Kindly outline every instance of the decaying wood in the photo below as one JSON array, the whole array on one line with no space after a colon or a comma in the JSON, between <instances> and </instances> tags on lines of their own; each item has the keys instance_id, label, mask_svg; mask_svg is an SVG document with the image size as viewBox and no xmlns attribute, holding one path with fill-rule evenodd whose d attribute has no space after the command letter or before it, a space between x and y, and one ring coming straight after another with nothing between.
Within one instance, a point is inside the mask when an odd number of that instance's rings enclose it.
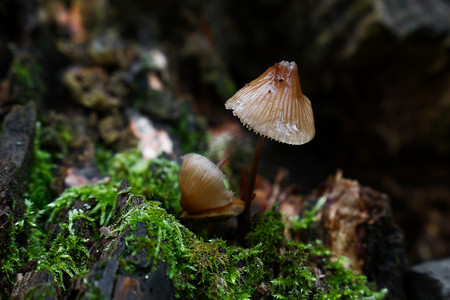
<instances>
[{"instance_id":1,"label":"decaying wood","mask_svg":"<svg viewBox=\"0 0 450 300\"><path fill-rule=\"evenodd\" d=\"M337 256L345 257L344 265L353 272L366 275L368 279L376 282L379 288L385 287L389 288L389 298L398 298L403 294L402 287L402 275L405 262L404 236L401 229L394 220L387 195L361 185L358 181L344 178L339 170L336 175L329 178L327 182L313 194L305 198L305 204L311 200L313 204L322 197L326 197L326 201L317 216L318 222L310 229L318 234L318 238L322 239L327 247Z\"/></svg>"}]
</instances>

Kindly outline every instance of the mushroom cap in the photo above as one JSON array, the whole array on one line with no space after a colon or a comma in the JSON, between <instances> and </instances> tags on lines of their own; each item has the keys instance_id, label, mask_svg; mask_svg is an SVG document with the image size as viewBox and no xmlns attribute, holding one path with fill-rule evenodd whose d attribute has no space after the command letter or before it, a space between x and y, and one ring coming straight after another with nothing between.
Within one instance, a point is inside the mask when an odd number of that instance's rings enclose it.
<instances>
[{"instance_id":1,"label":"mushroom cap","mask_svg":"<svg viewBox=\"0 0 450 300\"><path fill-rule=\"evenodd\" d=\"M216 209L226 206L232 202L233 192L226 188L224 182L226 178L225 174L212 162L204 156L194 153L189 153L184 156L179 176L179 185L182 195L180 203L184 211L193 214Z\"/></svg>"},{"instance_id":2,"label":"mushroom cap","mask_svg":"<svg viewBox=\"0 0 450 300\"><path fill-rule=\"evenodd\" d=\"M184 211L181 215L182 218L189 218L193 219L204 218L229 217L238 215L243 212L245 204L243 201L233 196L231 202L224 206L217 208L197 213L191 213Z\"/></svg>"},{"instance_id":3,"label":"mushroom cap","mask_svg":"<svg viewBox=\"0 0 450 300\"><path fill-rule=\"evenodd\" d=\"M268 69L260 76L236 92L225 104L226 109L233 110L233 114L238 117L242 123L259 134L277 141L289 144L300 145L308 142L315 136L314 118L310 100L302 93L298 72L298 68L295 62L281 61Z\"/></svg>"}]
</instances>

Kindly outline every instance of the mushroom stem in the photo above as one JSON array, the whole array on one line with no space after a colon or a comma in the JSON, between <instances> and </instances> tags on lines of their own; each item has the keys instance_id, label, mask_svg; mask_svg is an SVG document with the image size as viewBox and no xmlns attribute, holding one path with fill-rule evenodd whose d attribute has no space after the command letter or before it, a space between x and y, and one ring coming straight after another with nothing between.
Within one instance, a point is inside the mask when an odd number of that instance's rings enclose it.
<instances>
[{"instance_id":1,"label":"mushroom stem","mask_svg":"<svg viewBox=\"0 0 450 300\"><path fill-rule=\"evenodd\" d=\"M248 185L244 193L243 199L245 203L244 211L239 217L238 222L240 237L241 241L243 241L246 235L250 229L250 213L251 203L254 197L253 193L256 179L260 157L265 138L262 136L260 136L256 147L254 156L250 171L250 176L248 180Z\"/></svg>"},{"instance_id":2,"label":"mushroom stem","mask_svg":"<svg viewBox=\"0 0 450 300\"><path fill-rule=\"evenodd\" d=\"M228 162L230 158L230 153L228 150L225 154L224 158L219 162L216 164L218 168L220 168Z\"/></svg>"},{"instance_id":3,"label":"mushroom stem","mask_svg":"<svg viewBox=\"0 0 450 300\"><path fill-rule=\"evenodd\" d=\"M265 138L262 136L260 136L256 148L252 164L250 171L250 175L246 197L244 200L245 202L245 206L244 213L248 213L249 216L251 202L253 198L253 194L259 163L261 153Z\"/></svg>"}]
</instances>

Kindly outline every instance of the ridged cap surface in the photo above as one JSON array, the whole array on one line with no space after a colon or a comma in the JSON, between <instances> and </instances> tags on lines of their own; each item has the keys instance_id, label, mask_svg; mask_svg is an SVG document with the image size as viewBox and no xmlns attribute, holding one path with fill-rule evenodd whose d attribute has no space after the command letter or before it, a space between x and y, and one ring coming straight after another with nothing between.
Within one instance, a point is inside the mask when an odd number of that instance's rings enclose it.
<instances>
[{"instance_id":1,"label":"ridged cap surface","mask_svg":"<svg viewBox=\"0 0 450 300\"><path fill-rule=\"evenodd\" d=\"M197 213L225 206L232 201L233 193L225 187L224 181L226 177L222 171L212 162L204 156L193 153L189 153L184 156L179 176L179 185L182 195L180 203L184 211L191 213Z\"/></svg>"},{"instance_id":2,"label":"ridged cap surface","mask_svg":"<svg viewBox=\"0 0 450 300\"><path fill-rule=\"evenodd\" d=\"M300 145L309 142L315 136L314 118L310 100L302 93L298 72L298 68L295 62L281 61L268 69L260 76L236 92L225 104L226 109L232 110L234 115L238 117L242 123L259 134L277 141L289 144Z\"/></svg>"}]
</instances>

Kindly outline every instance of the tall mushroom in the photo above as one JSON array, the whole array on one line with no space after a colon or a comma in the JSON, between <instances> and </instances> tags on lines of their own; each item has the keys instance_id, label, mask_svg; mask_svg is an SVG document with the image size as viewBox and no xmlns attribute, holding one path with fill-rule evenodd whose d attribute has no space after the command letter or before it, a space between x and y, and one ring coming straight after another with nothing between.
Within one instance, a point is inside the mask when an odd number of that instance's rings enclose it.
<instances>
[{"instance_id":1,"label":"tall mushroom","mask_svg":"<svg viewBox=\"0 0 450 300\"><path fill-rule=\"evenodd\" d=\"M234 115L238 117L244 125L261 135L255 153L250 172L247 189L244 193L245 209L240 219L242 230L247 231L249 226L249 218L250 208L259 159L265 137L284 143L295 145L300 145L309 142L315 135L314 119L310 101L302 92L298 72L298 68L295 62L281 61L268 69L260 76L236 92L225 104L226 109L232 110Z\"/></svg>"}]
</instances>

